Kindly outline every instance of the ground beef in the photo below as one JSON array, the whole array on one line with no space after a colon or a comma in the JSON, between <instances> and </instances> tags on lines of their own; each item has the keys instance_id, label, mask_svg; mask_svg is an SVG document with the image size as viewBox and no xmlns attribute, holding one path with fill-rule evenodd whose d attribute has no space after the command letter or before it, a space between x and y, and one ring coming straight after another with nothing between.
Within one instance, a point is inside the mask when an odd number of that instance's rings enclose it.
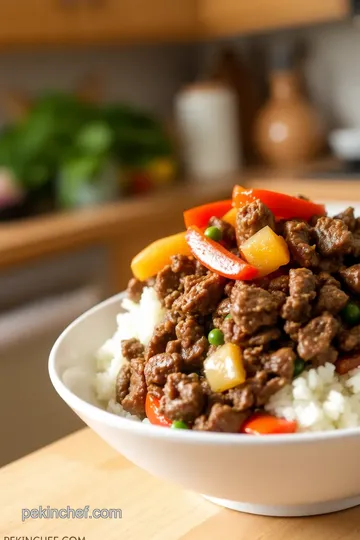
<instances>
[{"instance_id":1,"label":"ground beef","mask_svg":"<svg viewBox=\"0 0 360 540\"><path fill-rule=\"evenodd\" d=\"M145 357L146 361L155 355L165 352L168 342L176 338L175 330L176 324L170 320L166 320L157 326L156 327L148 345L145 351Z\"/></svg>"},{"instance_id":2,"label":"ground beef","mask_svg":"<svg viewBox=\"0 0 360 540\"><path fill-rule=\"evenodd\" d=\"M339 272L346 286L353 292L360 295L360 264L356 264Z\"/></svg>"},{"instance_id":3,"label":"ground beef","mask_svg":"<svg viewBox=\"0 0 360 540\"><path fill-rule=\"evenodd\" d=\"M141 281L133 277L134 278L131 278L128 284L126 294L127 292L127 297L134 302L137 303L140 301L143 290L146 285L146 282Z\"/></svg>"},{"instance_id":4,"label":"ground beef","mask_svg":"<svg viewBox=\"0 0 360 540\"><path fill-rule=\"evenodd\" d=\"M338 357L338 351L333 347L331 346L323 352L318 354L313 358L312 357L311 362L313 367L317 367L325 365L327 363L335 363Z\"/></svg>"},{"instance_id":5,"label":"ground beef","mask_svg":"<svg viewBox=\"0 0 360 540\"><path fill-rule=\"evenodd\" d=\"M239 249L244 241L266 226L268 226L275 230L275 221L272 213L260 200L256 200L238 209L236 217L236 236Z\"/></svg>"},{"instance_id":6,"label":"ground beef","mask_svg":"<svg viewBox=\"0 0 360 540\"><path fill-rule=\"evenodd\" d=\"M333 256L331 257L322 257L319 262L318 269L326 273L334 273L339 271L343 265L343 256Z\"/></svg>"},{"instance_id":7,"label":"ground beef","mask_svg":"<svg viewBox=\"0 0 360 540\"><path fill-rule=\"evenodd\" d=\"M164 394L160 402L162 412L171 420L182 420L185 422L193 422L202 412L205 402L205 397L198 376L194 373L187 375L179 372L171 374L167 377L167 381L164 387Z\"/></svg>"},{"instance_id":8,"label":"ground beef","mask_svg":"<svg viewBox=\"0 0 360 540\"><path fill-rule=\"evenodd\" d=\"M352 245L352 235L345 223L341 220L327 217L320 217L318 220L313 230L313 236L316 241L317 248L320 254L324 256L344 255L350 252Z\"/></svg>"},{"instance_id":9,"label":"ground beef","mask_svg":"<svg viewBox=\"0 0 360 540\"><path fill-rule=\"evenodd\" d=\"M141 418L145 417L145 402L147 390L144 374L144 358L135 358L121 368L117 378L116 389L116 400L124 409L126 411ZM126 386L128 383L128 386L125 394Z\"/></svg>"},{"instance_id":10,"label":"ground beef","mask_svg":"<svg viewBox=\"0 0 360 540\"><path fill-rule=\"evenodd\" d=\"M181 340L181 343L184 348L188 348L192 345L204 335L204 331L203 326L199 324L195 317L189 316L180 320L176 326L175 331L177 339Z\"/></svg>"},{"instance_id":11,"label":"ground beef","mask_svg":"<svg viewBox=\"0 0 360 540\"><path fill-rule=\"evenodd\" d=\"M300 357L307 361L312 359L318 355L326 352L330 346L332 341L339 329L339 322L329 313L325 313L313 319L303 328L299 329L299 341L297 350Z\"/></svg>"},{"instance_id":12,"label":"ground beef","mask_svg":"<svg viewBox=\"0 0 360 540\"><path fill-rule=\"evenodd\" d=\"M286 221L284 228L284 236L292 256L297 263L306 268L313 268L318 266L319 262L319 256L316 251L316 247L311 240L311 228L307 223L299 221Z\"/></svg>"},{"instance_id":13,"label":"ground beef","mask_svg":"<svg viewBox=\"0 0 360 540\"><path fill-rule=\"evenodd\" d=\"M345 306L349 298L347 294L338 287L338 286L330 284L326 284L320 289L314 308L314 315L319 315L326 311L334 315L338 314Z\"/></svg>"},{"instance_id":14,"label":"ground beef","mask_svg":"<svg viewBox=\"0 0 360 540\"><path fill-rule=\"evenodd\" d=\"M294 342L298 342L299 335L299 331L302 325L298 322L290 321L286 321L284 327L284 329L285 333L289 335L290 337Z\"/></svg>"},{"instance_id":15,"label":"ground beef","mask_svg":"<svg viewBox=\"0 0 360 540\"><path fill-rule=\"evenodd\" d=\"M228 249L236 247L236 239L235 228L231 224L226 222L219 218L215 217L211 217L209 221L208 225L217 227L221 231L222 235L222 241Z\"/></svg>"},{"instance_id":16,"label":"ground beef","mask_svg":"<svg viewBox=\"0 0 360 540\"><path fill-rule=\"evenodd\" d=\"M250 385L246 383L238 386L231 389L227 392L227 396L231 401L233 408L238 411L241 412L245 411L253 407L255 401L253 392Z\"/></svg>"},{"instance_id":17,"label":"ground beef","mask_svg":"<svg viewBox=\"0 0 360 540\"><path fill-rule=\"evenodd\" d=\"M132 339L124 340L121 341L121 351L123 356L129 361L134 358L140 357L144 355L144 347L137 338L132 338Z\"/></svg>"},{"instance_id":18,"label":"ground beef","mask_svg":"<svg viewBox=\"0 0 360 540\"><path fill-rule=\"evenodd\" d=\"M268 286L268 291L271 292L281 292L288 296L289 292L289 276L287 275L283 275L275 278L271 280Z\"/></svg>"},{"instance_id":19,"label":"ground beef","mask_svg":"<svg viewBox=\"0 0 360 540\"><path fill-rule=\"evenodd\" d=\"M244 339L246 339L246 335L241 329L235 322L233 318L229 318L224 320L221 325L221 329L224 335L224 341L240 345L244 342Z\"/></svg>"},{"instance_id":20,"label":"ground beef","mask_svg":"<svg viewBox=\"0 0 360 540\"><path fill-rule=\"evenodd\" d=\"M294 322L305 322L311 317L311 303L315 297L316 281L314 274L309 269L303 268L291 269L289 273L289 289L290 295L286 300L281 312L281 316L286 320Z\"/></svg>"},{"instance_id":21,"label":"ground beef","mask_svg":"<svg viewBox=\"0 0 360 540\"><path fill-rule=\"evenodd\" d=\"M262 369L264 351L263 346L257 346L255 347L249 347L243 350L243 360L245 369L248 376L254 376L258 370Z\"/></svg>"},{"instance_id":22,"label":"ground beef","mask_svg":"<svg viewBox=\"0 0 360 540\"><path fill-rule=\"evenodd\" d=\"M259 369L255 375L247 380L247 384L251 387L253 394L255 407L263 407L267 403L271 396L285 386L287 382L286 378L277 376L269 378L269 373L263 369Z\"/></svg>"},{"instance_id":23,"label":"ground beef","mask_svg":"<svg viewBox=\"0 0 360 540\"><path fill-rule=\"evenodd\" d=\"M152 357L145 363L144 374L147 385L155 384L159 386L164 386L168 375L171 373L181 372L183 365L181 355L176 353L169 353L165 352Z\"/></svg>"},{"instance_id":24,"label":"ground beef","mask_svg":"<svg viewBox=\"0 0 360 540\"><path fill-rule=\"evenodd\" d=\"M131 371L129 362L125 362L121 367L117 376L116 383L116 401L121 404L122 400L125 398L129 391Z\"/></svg>"},{"instance_id":25,"label":"ground beef","mask_svg":"<svg viewBox=\"0 0 360 540\"><path fill-rule=\"evenodd\" d=\"M263 328L255 334L247 339L243 339L242 343L244 347L252 347L263 346L267 345L271 342L276 340L280 338L281 334L281 330L276 327L272 327L268 328Z\"/></svg>"},{"instance_id":26,"label":"ground beef","mask_svg":"<svg viewBox=\"0 0 360 540\"><path fill-rule=\"evenodd\" d=\"M173 310L184 314L199 315L206 315L212 313L221 299L224 291L226 280L214 273L210 273L205 276L196 276L192 275L184 278L184 292L173 304Z\"/></svg>"},{"instance_id":27,"label":"ground beef","mask_svg":"<svg viewBox=\"0 0 360 540\"><path fill-rule=\"evenodd\" d=\"M225 317L230 313L230 308L231 304L229 298L224 298L219 304L213 315L213 322L215 327L220 328L221 325Z\"/></svg>"},{"instance_id":28,"label":"ground beef","mask_svg":"<svg viewBox=\"0 0 360 540\"><path fill-rule=\"evenodd\" d=\"M194 426L194 430L220 432L239 433L242 425L248 415L237 411L228 405L224 405L216 402L212 407L208 418L204 415L196 419Z\"/></svg>"},{"instance_id":29,"label":"ground beef","mask_svg":"<svg viewBox=\"0 0 360 540\"><path fill-rule=\"evenodd\" d=\"M247 285L244 283L239 287L234 287L231 296L231 314L235 322L243 333L251 335L263 326L271 326L276 324L278 316L277 303L271 294L267 291L258 287Z\"/></svg>"},{"instance_id":30,"label":"ground beef","mask_svg":"<svg viewBox=\"0 0 360 540\"><path fill-rule=\"evenodd\" d=\"M330 273L326 272L321 272L316 276L317 286L318 290L319 290L325 285L331 285L340 288L341 286L340 282L336 279Z\"/></svg>"},{"instance_id":31,"label":"ground beef","mask_svg":"<svg viewBox=\"0 0 360 540\"><path fill-rule=\"evenodd\" d=\"M356 350L360 348L360 324L350 329L344 329L340 332L338 342L339 348L343 351L347 352Z\"/></svg>"},{"instance_id":32,"label":"ground beef","mask_svg":"<svg viewBox=\"0 0 360 540\"><path fill-rule=\"evenodd\" d=\"M283 347L274 352L270 354L267 360L265 361L264 366L265 371L266 371L272 375L276 375L280 377L285 378L288 382L292 380L294 369L294 363L296 356L293 350L289 347Z\"/></svg>"},{"instance_id":33,"label":"ground beef","mask_svg":"<svg viewBox=\"0 0 360 540\"><path fill-rule=\"evenodd\" d=\"M343 221L350 231L354 232L356 225L356 220L354 216L354 208L349 206L346 210L339 214L335 216L334 217Z\"/></svg>"},{"instance_id":34,"label":"ground beef","mask_svg":"<svg viewBox=\"0 0 360 540\"><path fill-rule=\"evenodd\" d=\"M176 255L171 258L171 264L166 266L157 274L155 284L155 290L159 298L165 306L165 307L170 308L175 300L180 296L184 289L182 281L185 276L194 274L198 271L198 266L194 258L182 255Z\"/></svg>"}]
</instances>

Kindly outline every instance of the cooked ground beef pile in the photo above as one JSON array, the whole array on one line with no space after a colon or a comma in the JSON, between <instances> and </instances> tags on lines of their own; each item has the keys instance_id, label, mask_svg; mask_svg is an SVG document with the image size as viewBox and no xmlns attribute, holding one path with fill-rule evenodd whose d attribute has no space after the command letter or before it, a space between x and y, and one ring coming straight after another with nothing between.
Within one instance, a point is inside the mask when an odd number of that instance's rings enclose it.
<instances>
[{"instance_id":1,"label":"cooked ground beef pile","mask_svg":"<svg viewBox=\"0 0 360 540\"><path fill-rule=\"evenodd\" d=\"M160 271L154 281L155 290L166 310L166 318L156 329L146 350L135 338L122 343L123 355L130 361L121 368L117 381L117 400L126 411L144 418L146 393L150 393L160 399L161 412L171 421L182 420L195 430L237 432L246 417L255 410L262 408L272 395L293 379L295 359L301 359L309 365L317 366L336 361L339 355L349 354L360 348L360 325L348 327L339 315L350 299L354 300L360 293L360 220L355 218L353 209L349 208L334 218L326 217L313 218L307 222L298 220L276 222L270 210L261 201L253 201L237 211L236 228L215 217L210 219L209 225L218 227L222 232L223 242L227 249L239 254L242 243L265 226L269 226L285 239L291 255L290 264L271 275L253 282L230 281L209 271L193 258L180 255L173 257L171 263ZM225 343L230 342L241 346L247 377L245 383L224 392L212 392L203 373L203 362L217 347L209 344L208 335L213 328L221 329ZM144 284L132 278L127 292L134 301L139 301Z\"/></svg>"}]
</instances>

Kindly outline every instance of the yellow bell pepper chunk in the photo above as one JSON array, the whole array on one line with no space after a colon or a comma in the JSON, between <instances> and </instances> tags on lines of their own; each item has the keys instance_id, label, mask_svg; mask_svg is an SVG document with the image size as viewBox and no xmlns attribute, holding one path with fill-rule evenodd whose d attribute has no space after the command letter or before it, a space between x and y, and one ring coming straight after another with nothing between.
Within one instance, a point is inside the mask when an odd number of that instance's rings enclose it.
<instances>
[{"instance_id":1,"label":"yellow bell pepper chunk","mask_svg":"<svg viewBox=\"0 0 360 540\"><path fill-rule=\"evenodd\" d=\"M183 255L191 255L191 252L185 238L185 231L180 233L160 239L150 244L134 257L131 263L131 268L134 276L139 280L144 281L156 275L163 267L171 262L171 256L178 254Z\"/></svg>"},{"instance_id":2,"label":"yellow bell pepper chunk","mask_svg":"<svg viewBox=\"0 0 360 540\"><path fill-rule=\"evenodd\" d=\"M236 223L236 214L237 210L236 208L232 208L222 217L223 221L224 221L230 224L234 227L235 227Z\"/></svg>"},{"instance_id":3,"label":"yellow bell pepper chunk","mask_svg":"<svg viewBox=\"0 0 360 540\"><path fill-rule=\"evenodd\" d=\"M226 343L219 348L205 360L204 367L205 375L212 391L217 392L222 392L243 383L246 378L246 374L242 358L242 353L240 348L238 345L231 343Z\"/></svg>"},{"instance_id":4,"label":"yellow bell pepper chunk","mask_svg":"<svg viewBox=\"0 0 360 540\"><path fill-rule=\"evenodd\" d=\"M276 234L268 225L252 236L241 245L241 252L246 261L258 269L260 277L270 274L280 267L289 263L290 259L289 251L286 243L284 239Z\"/></svg>"}]
</instances>

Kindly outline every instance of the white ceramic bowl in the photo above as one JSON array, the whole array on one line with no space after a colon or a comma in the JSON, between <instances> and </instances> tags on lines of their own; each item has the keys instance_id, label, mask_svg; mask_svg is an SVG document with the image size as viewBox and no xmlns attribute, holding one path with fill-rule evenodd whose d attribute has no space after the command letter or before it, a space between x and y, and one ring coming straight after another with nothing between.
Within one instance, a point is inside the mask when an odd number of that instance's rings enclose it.
<instances>
[{"instance_id":1,"label":"white ceramic bowl","mask_svg":"<svg viewBox=\"0 0 360 540\"><path fill-rule=\"evenodd\" d=\"M59 394L81 419L109 444L134 463L153 474L167 479L204 495L214 502L233 509L252 513L279 516L311 515L336 511L360 504L360 468L358 464L360 452L360 428L314 434L279 435L256 437L244 435L194 432L157 427L119 417L109 413L97 406L92 387L95 365L93 354L102 343L114 333L122 295L117 295L84 314L69 326L58 339L50 355L49 370L52 383Z\"/></svg>"}]
</instances>

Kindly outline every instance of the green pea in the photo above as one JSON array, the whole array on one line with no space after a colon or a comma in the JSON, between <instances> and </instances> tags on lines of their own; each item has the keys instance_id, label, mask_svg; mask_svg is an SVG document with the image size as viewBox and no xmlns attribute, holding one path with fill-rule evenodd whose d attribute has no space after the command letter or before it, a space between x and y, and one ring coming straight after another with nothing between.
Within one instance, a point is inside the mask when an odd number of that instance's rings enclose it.
<instances>
[{"instance_id":1,"label":"green pea","mask_svg":"<svg viewBox=\"0 0 360 540\"><path fill-rule=\"evenodd\" d=\"M215 328L209 332L208 336L208 340L211 345L217 345L215 346L223 345L224 343L224 335L222 331L216 328Z\"/></svg>"},{"instance_id":2,"label":"green pea","mask_svg":"<svg viewBox=\"0 0 360 540\"><path fill-rule=\"evenodd\" d=\"M204 234L205 234L206 237L214 241L219 242L222 238L222 234L221 230L217 227L213 226L211 226L206 229Z\"/></svg>"},{"instance_id":3,"label":"green pea","mask_svg":"<svg viewBox=\"0 0 360 540\"><path fill-rule=\"evenodd\" d=\"M349 301L341 313L342 319L348 324L352 326L357 324L360 323L360 309L359 305L354 302L350 301Z\"/></svg>"},{"instance_id":4,"label":"green pea","mask_svg":"<svg viewBox=\"0 0 360 540\"><path fill-rule=\"evenodd\" d=\"M173 429L188 429L188 427L186 423L182 421L173 421L171 427Z\"/></svg>"},{"instance_id":5,"label":"green pea","mask_svg":"<svg viewBox=\"0 0 360 540\"><path fill-rule=\"evenodd\" d=\"M298 357L295 360L294 364L294 368L293 375L294 378L298 376L304 371L305 367L305 361Z\"/></svg>"},{"instance_id":6,"label":"green pea","mask_svg":"<svg viewBox=\"0 0 360 540\"><path fill-rule=\"evenodd\" d=\"M226 314L225 320L232 319L232 316L230 312L227 316Z\"/></svg>"}]
</instances>

